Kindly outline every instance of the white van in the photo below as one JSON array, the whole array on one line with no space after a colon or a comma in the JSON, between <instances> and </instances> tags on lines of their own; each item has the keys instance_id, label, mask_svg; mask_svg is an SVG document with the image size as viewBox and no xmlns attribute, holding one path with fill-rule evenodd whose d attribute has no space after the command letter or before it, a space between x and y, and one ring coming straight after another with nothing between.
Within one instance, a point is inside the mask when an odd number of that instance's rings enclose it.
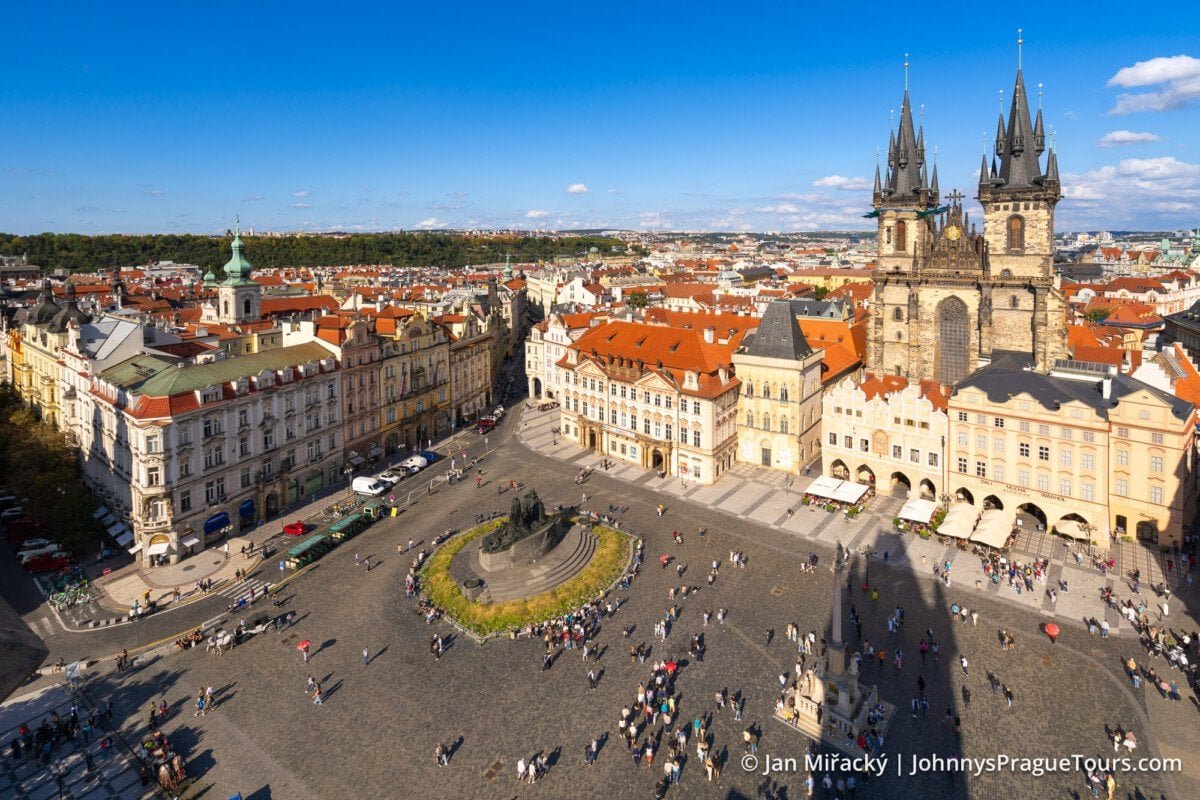
<instances>
[{"instance_id":1,"label":"white van","mask_svg":"<svg viewBox=\"0 0 1200 800\"><path fill-rule=\"evenodd\" d=\"M383 494L389 488L386 484L376 478L367 476L353 478L352 487L352 491L357 494L376 496Z\"/></svg>"}]
</instances>

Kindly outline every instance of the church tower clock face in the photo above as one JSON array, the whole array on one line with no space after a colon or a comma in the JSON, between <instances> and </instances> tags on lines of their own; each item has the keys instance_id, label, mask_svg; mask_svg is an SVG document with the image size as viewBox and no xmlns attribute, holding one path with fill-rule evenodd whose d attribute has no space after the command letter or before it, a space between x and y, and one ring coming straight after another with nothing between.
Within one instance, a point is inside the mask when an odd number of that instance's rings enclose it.
<instances>
[{"instance_id":1,"label":"church tower clock face","mask_svg":"<svg viewBox=\"0 0 1200 800\"><path fill-rule=\"evenodd\" d=\"M951 241L957 241L961 235L961 229L955 225L951 225L945 229L945 237Z\"/></svg>"}]
</instances>

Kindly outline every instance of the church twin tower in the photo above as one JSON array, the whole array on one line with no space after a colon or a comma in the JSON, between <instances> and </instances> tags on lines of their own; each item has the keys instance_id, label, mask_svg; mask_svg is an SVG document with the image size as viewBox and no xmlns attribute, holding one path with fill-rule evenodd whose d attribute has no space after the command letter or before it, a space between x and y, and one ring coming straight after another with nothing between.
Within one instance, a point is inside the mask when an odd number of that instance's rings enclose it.
<instances>
[{"instance_id":1,"label":"church twin tower","mask_svg":"<svg viewBox=\"0 0 1200 800\"><path fill-rule=\"evenodd\" d=\"M898 129L890 134L885 175L876 167L872 215L878 220L878 255L868 347L868 367L874 371L955 384L976 368L1009 351L1039 371L1048 371L1057 359L1066 358L1065 304L1053 270L1054 207L1062 196L1056 156L1051 147L1042 170L1041 157L1047 149L1041 107L1032 121L1022 74L1018 69L1007 125L1001 112L991 164L984 155L977 197L984 210L983 233L978 233L962 207L963 196L953 191L941 206L936 163L930 173L926 161L923 125L915 131L907 86L903 99Z\"/></svg>"}]
</instances>

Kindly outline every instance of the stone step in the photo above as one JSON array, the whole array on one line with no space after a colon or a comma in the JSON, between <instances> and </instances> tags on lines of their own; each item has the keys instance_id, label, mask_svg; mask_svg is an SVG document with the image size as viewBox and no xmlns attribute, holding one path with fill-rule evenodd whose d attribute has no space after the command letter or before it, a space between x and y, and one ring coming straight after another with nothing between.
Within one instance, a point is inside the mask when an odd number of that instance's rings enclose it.
<instances>
[{"instance_id":1,"label":"stone step","mask_svg":"<svg viewBox=\"0 0 1200 800\"><path fill-rule=\"evenodd\" d=\"M564 582L582 570L590 561L596 549L597 541L595 536L578 532L576 536L576 542L566 555L558 558L556 550L554 561L546 572L532 579L509 579L485 583L485 596L489 602L502 602L545 592Z\"/></svg>"}]
</instances>

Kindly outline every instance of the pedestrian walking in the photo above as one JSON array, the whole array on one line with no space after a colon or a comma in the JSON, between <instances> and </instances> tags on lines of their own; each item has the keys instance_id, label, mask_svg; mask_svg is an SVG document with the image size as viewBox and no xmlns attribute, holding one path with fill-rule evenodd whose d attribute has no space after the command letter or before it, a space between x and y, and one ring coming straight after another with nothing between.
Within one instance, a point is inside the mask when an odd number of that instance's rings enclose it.
<instances>
[{"instance_id":1,"label":"pedestrian walking","mask_svg":"<svg viewBox=\"0 0 1200 800\"><path fill-rule=\"evenodd\" d=\"M1002 691L1004 695L1006 702L1007 707L1011 709L1013 704L1013 699L1014 699L1012 690L1006 685L1002 685Z\"/></svg>"},{"instance_id":2,"label":"pedestrian walking","mask_svg":"<svg viewBox=\"0 0 1200 800\"><path fill-rule=\"evenodd\" d=\"M313 703L316 705L323 705L323 692L320 683L318 683L314 686L313 693Z\"/></svg>"},{"instance_id":3,"label":"pedestrian walking","mask_svg":"<svg viewBox=\"0 0 1200 800\"><path fill-rule=\"evenodd\" d=\"M369 649L365 646L362 651L362 658L364 666L367 666L369 662Z\"/></svg>"},{"instance_id":4,"label":"pedestrian walking","mask_svg":"<svg viewBox=\"0 0 1200 800\"><path fill-rule=\"evenodd\" d=\"M968 668L968 660L964 655L960 655L960 664L962 671L965 676L969 675Z\"/></svg>"},{"instance_id":5,"label":"pedestrian walking","mask_svg":"<svg viewBox=\"0 0 1200 800\"><path fill-rule=\"evenodd\" d=\"M311 673L307 677L306 687L305 694L311 694L313 689L315 686L315 681Z\"/></svg>"}]
</instances>

